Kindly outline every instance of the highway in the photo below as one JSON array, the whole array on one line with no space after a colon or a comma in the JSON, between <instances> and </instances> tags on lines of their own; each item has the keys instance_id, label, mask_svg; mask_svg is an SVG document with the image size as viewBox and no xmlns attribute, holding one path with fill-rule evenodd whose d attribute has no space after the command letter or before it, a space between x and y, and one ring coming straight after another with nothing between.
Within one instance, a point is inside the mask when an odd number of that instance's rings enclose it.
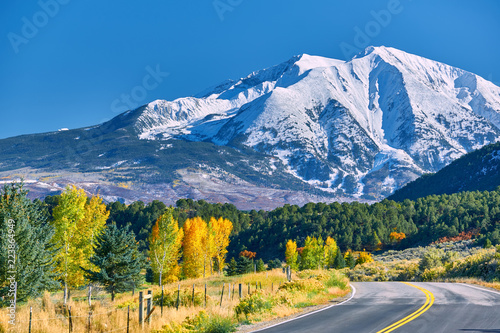
<instances>
[{"instance_id":1,"label":"highway","mask_svg":"<svg viewBox=\"0 0 500 333\"><path fill-rule=\"evenodd\" d=\"M386 333L391 332L404 333L457 332L500 333L500 292L486 290L479 287L462 284L450 283L413 283L407 284L399 282L360 282L352 284L356 292L351 300L337 306L333 306L324 310L259 331L264 333L321 332Z\"/></svg>"}]
</instances>

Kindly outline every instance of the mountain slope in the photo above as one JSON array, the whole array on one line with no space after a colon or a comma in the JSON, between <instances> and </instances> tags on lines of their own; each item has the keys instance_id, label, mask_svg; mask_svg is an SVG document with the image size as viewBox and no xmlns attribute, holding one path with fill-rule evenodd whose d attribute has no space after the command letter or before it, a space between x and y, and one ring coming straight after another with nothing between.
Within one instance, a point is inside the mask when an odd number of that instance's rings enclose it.
<instances>
[{"instance_id":1,"label":"mountain slope","mask_svg":"<svg viewBox=\"0 0 500 333\"><path fill-rule=\"evenodd\" d=\"M391 48L371 46L348 62L303 54L273 67L255 72L237 81L228 80L195 96L169 101L157 100L137 109L126 112L106 123L90 128L27 136L0 140L0 177L13 178L15 174L27 175L43 188L60 189L65 183L77 180L91 190L105 192L109 198L122 198L126 201L160 199L171 202L180 197L232 202L250 208L270 208L286 203L304 203L308 201L357 200L379 200L425 173L436 172L465 153L500 140L500 88L472 73Z\"/></svg>"},{"instance_id":2,"label":"mountain slope","mask_svg":"<svg viewBox=\"0 0 500 333\"><path fill-rule=\"evenodd\" d=\"M474 74L440 63L385 47L370 47L349 62L305 55L295 57L287 62L269 69L256 72L237 82L228 82L200 95L201 99L181 99L173 102L159 101L148 104L136 127L140 139L164 139L173 137L194 141L210 141L218 145L239 147L244 146L279 158L288 168L289 173L302 180L327 192L359 198L377 199L389 194L407 182L426 172L435 172L463 154L486 144L498 141L500 137L500 88Z\"/></svg>"},{"instance_id":3,"label":"mountain slope","mask_svg":"<svg viewBox=\"0 0 500 333\"><path fill-rule=\"evenodd\" d=\"M394 193L387 199L398 201L402 201L406 199L413 200L430 195L450 194L465 191L491 191L496 189L500 184L500 143L488 145L465 155L456 160L435 174L427 174L408 184Z\"/></svg>"}]
</instances>

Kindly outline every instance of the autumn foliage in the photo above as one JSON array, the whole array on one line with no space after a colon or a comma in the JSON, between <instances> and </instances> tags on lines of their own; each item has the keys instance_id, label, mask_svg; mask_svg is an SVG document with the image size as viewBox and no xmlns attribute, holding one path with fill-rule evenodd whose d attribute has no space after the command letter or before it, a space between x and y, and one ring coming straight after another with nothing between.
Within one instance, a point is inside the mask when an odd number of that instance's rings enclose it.
<instances>
[{"instance_id":1,"label":"autumn foliage","mask_svg":"<svg viewBox=\"0 0 500 333\"><path fill-rule=\"evenodd\" d=\"M256 252L253 252L246 250L242 251L241 251L239 255L241 257L245 257L249 259L252 259L256 257Z\"/></svg>"},{"instance_id":2,"label":"autumn foliage","mask_svg":"<svg viewBox=\"0 0 500 333\"><path fill-rule=\"evenodd\" d=\"M399 232L393 231L395 232L391 232L389 236L391 242L396 243L397 243L406 238L406 234L402 232L397 233Z\"/></svg>"}]
</instances>

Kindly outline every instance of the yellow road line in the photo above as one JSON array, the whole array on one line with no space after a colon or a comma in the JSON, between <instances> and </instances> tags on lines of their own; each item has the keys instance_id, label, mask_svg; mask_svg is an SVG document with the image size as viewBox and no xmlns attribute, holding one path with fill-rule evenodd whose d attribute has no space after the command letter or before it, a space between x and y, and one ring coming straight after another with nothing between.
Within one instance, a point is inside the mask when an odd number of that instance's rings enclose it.
<instances>
[{"instance_id":1,"label":"yellow road line","mask_svg":"<svg viewBox=\"0 0 500 333\"><path fill-rule=\"evenodd\" d=\"M385 328L376 333L386 333L391 332L402 326L415 319L428 310L433 304L435 299L433 294L429 291L425 289L415 285L408 283L402 282L410 286L418 289L423 292L426 296L426 301L423 306L416 311L404 318Z\"/></svg>"}]
</instances>

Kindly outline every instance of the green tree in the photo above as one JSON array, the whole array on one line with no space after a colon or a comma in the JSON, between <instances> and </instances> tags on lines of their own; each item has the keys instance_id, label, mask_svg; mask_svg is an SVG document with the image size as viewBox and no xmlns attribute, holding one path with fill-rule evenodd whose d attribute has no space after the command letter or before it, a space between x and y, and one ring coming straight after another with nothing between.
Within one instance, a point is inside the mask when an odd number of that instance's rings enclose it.
<instances>
[{"instance_id":1,"label":"green tree","mask_svg":"<svg viewBox=\"0 0 500 333\"><path fill-rule=\"evenodd\" d=\"M24 302L29 298L39 297L44 290L53 288L58 284L53 281L54 276L52 272L54 266L52 258L56 251L52 246L50 241L54 233L54 228L48 223L40 201L33 202L27 197L28 193L24 188L23 183L14 183L4 186L0 194L0 247L2 254L0 258L0 294L7 295L8 285L11 279L17 281L17 299Z\"/></svg>"},{"instance_id":2,"label":"green tree","mask_svg":"<svg viewBox=\"0 0 500 333\"><path fill-rule=\"evenodd\" d=\"M127 227L120 229L114 224L107 228L105 232L99 237L98 242L99 246L95 250L94 255L90 258L90 262L98 269L94 271L82 268L84 270L86 278L93 282L97 282L105 286L106 290L111 293L111 298L113 302L116 293L127 291L142 284L142 278L141 271L145 266L145 257L139 252L135 236Z\"/></svg>"},{"instance_id":3,"label":"green tree","mask_svg":"<svg viewBox=\"0 0 500 333\"><path fill-rule=\"evenodd\" d=\"M237 263L233 256L227 266L227 274L228 276L232 276L237 275Z\"/></svg>"},{"instance_id":4,"label":"green tree","mask_svg":"<svg viewBox=\"0 0 500 333\"><path fill-rule=\"evenodd\" d=\"M353 268L355 265L356 261L351 251L349 251L344 255L345 263L346 267L351 268Z\"/></svg>"},{"instance_id":5,"label":"green tree","mask_svg":"<svg viewBox=\"0 0 500 333\"><path fill-rule=\"evenodd\" d=\"M337 269L341 269L346 267L346 263L343 255L340 249L338 249L336 259L335 257L334 268Z\"/></svg>"},{"instance_id":6,"label":"green tree","mask_svg":"<svg viewBox=\"0 0 500 333\"><path fill-rule=\"evenodd\" d=\"M244 256L240 256L237 262L237 273L238 275L245 274L253 272L253 260L250 259Z\"/></svg>"},{"instance_id":7,"label":"green tree","mask_svg":"<svg viewBox=\"0 0 500 333\"><path fill-rule=\"evenodd\" d=\"M258 261L257 259L256 266L257 264L256 268L257 273L258 272L262 272L266 270L266 268L263 260L262 259L259 259Z\"/></svg>"}]
</instances>

